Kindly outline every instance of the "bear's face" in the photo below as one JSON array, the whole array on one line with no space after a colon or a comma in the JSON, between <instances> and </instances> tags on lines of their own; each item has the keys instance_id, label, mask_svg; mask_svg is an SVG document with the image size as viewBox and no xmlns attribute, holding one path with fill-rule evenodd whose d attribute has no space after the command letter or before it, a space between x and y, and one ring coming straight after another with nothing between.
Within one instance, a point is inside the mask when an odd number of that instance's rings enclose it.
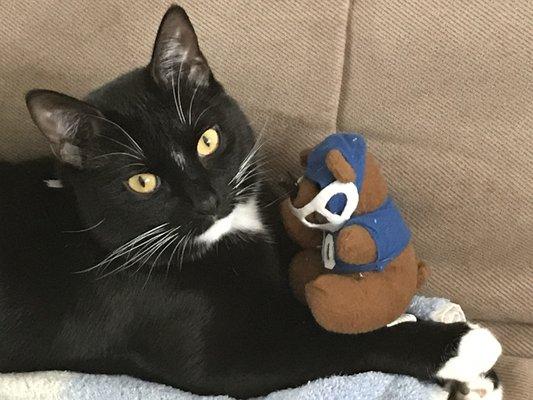
<instances>
[{"instance_id":1,"label":"bear's face","mask_svg":"<svg viewBox=\"0 0 533 400\"><path fill-rule=\"evenodd\" d=\"M367 153L365 163L365 168L362 186L359 195L359 199L354 214L362 214L370 212L380 207L386 199L388 194L387 186L377 161L371 154ZM325 162L328 169L339 182L354 182L358 172L353 170L338 151L332 150L327 156ZM298 182L296 191L291 197L292 205L296 208L301 208L310 203L320 191L318 186L304 176ZM306 217L306 221L316 224L322 224L327 222L327 219L319 213L314 212ZM301 163L305 168L308 154L311 150L304 150L300 155Z\"/></svg>"}]
</instances>

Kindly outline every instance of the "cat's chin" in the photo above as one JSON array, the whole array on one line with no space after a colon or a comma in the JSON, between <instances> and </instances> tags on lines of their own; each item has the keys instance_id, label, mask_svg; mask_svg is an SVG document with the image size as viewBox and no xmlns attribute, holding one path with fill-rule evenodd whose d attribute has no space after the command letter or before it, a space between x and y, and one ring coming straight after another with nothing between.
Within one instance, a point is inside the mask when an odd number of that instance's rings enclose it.
<instances>
[{"instance_id":1,"label":"cat's chin","mask_svg":"<svg viewBox=\"0 0 533 400\"><path fill-rule=\"evenodd\" d=\"M257 199L252 197L241 203L238 203L229 214L221 218L215 220L203 233L196 237L195 242L205 246L209 246L214 244L226 236L237 233L260 234L265 232L265 228L262 222L259 210Z\"/></svg>"}]
</instances>

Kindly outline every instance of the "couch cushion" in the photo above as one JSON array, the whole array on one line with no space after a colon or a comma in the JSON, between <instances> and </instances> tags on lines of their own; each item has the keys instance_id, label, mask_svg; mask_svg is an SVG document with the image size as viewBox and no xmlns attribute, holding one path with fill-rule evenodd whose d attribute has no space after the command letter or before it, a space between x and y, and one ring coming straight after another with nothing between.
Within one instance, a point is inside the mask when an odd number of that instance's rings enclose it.
<instances>
[{"instance_id":1,"label":"couch cushion","mask_svg":"<svg viewBox=\"0 0 533 400\"><path fill-rule=\"evenodd\" d=\"M532 198L533 190L531 175L533 139L533 60L531 56L533 4L527 0L509 3L478 0L466 3L413 1L398 3L384 0L355 2L350 14L346 61L339 110L338 127L343 130L357 130L368 136L370 149L380 160L400 206L412 228L418 253L434 271L425 292L453 299L463 305L468 315L476 318L533 322L531 308L533 228Z\"/></svg>"},{"instance_id":2,"label":"couch cushion","mask_svg":"<svg viewBox=\"0 0 533 400\"><path fill-rule=\"evenodd\" d=\"M533 389L533 363L533 359L513 356L507 356L503 355L499 360L495 368L502 382L504 390L504 400L530 400Z\"/></svg>"}]
</instances>

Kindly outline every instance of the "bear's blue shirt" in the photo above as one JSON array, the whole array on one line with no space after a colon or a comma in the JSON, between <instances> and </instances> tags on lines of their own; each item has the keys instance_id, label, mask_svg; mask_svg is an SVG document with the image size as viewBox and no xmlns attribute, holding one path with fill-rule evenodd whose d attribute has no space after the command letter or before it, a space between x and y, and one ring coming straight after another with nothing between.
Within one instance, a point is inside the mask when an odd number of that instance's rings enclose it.
<instances>
[{"instance_id":1,"label":"bear's blue shirt","mask_svg":"<svg viewBox=\"0 0 533 400\"><path fill-rule=\"evenodd\" d=\"M331 271L342 274L372 271L382 271L386 265L399 255L409 243L411 234L392 198L388 197L384 203L377 209L365 214L352 216L339 230L332 234L334 243L336 242L340 229L354 225L359 225L367 230L375 242L377 251L376 261L368 264L350 264L342 261L335 255L335 265ZM360 193L361 191L365 170L366 154L366 144L364 139L360 134L338 133L329 136L312 151L308 157L305 176L318 185L322 189L336 180L325 164L326 155L330 150L338 149L357 174L355 184ZM340 214L344 208L346 201L344 195L334 195L327 204L326 208L333 213Z\"/></svg>"}]
</instances>

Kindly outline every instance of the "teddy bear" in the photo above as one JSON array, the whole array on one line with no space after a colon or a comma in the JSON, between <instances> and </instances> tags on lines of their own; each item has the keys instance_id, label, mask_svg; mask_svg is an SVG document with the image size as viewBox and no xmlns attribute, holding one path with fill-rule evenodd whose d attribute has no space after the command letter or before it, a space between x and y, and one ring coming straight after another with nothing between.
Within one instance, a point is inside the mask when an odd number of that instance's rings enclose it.
<instances>
[{"instance_id":1,"label":"teddy bear","mask_svg":"<svg viewBox=\"0 0 533 400\"><path fill-rule=\"evenodd\" d=\"M304 151L300 155L301 163L305 168L305 175L298 181L295 195L281 202L281 213L283 224L290 238L302 248L291 260L289 271L289 280L295 296L309 307L317 323L327 330L339 333L358 333L371 331L402 320L403 315L416 291L422 286L429 273L428 267L417 259L411 240L410 232L388 192L387 185L376 158L368 152L364 137L358 134L338 133L329 136L313 149Z\"/></svg>"}]
</instances>

